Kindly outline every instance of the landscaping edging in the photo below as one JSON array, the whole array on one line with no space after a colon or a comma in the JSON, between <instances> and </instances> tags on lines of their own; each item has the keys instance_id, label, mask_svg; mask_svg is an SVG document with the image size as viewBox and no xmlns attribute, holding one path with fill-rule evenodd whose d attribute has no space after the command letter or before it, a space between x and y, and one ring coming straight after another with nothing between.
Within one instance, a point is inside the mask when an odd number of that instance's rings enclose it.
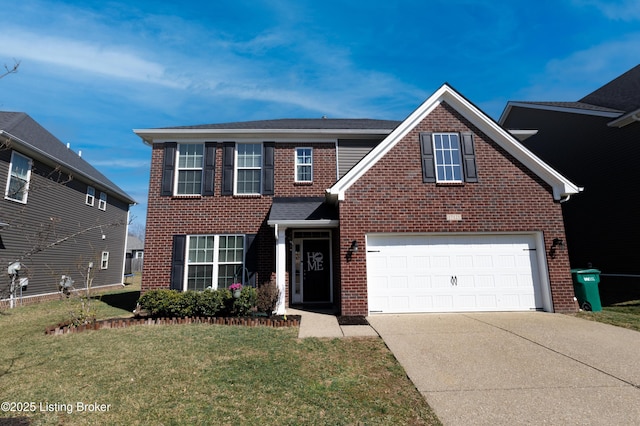
<instances>
[{"instance_id":1,"label":"landscaping edging","mask_svg":"<svg viewBox=\"0 0 640 426\"><path fill-rule=\"evenodd\" d=\"M296 327L300 325L300 320L299 316L292 316L286 319L282 318L254 317L197 317L165 318L119 318L99 320L89 324L74 327L64 323L51 327L45 328L45 335L61 335L71 333L79 333L88 330L113 329L125 328L130 326L141 325L161 325L184 324L200 324L223 325L248 326L253 327L257 326L278 327Z\"/></svg>"}]
</instances>

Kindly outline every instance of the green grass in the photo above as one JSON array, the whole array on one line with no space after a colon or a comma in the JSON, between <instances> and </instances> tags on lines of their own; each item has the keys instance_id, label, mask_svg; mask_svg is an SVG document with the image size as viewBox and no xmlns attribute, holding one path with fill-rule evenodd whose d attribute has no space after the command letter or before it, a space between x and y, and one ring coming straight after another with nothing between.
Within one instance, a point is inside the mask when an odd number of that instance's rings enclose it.
<instances>
[{"instance_id":1,"label":"green grass","mask_svg":"<svg viewBox=\"0 0 640 426\"><path fill-rule=\"evenodd\" d=\"M342 339L297 339L297 328L235 327L203 325L137 326L115 330L103 330L58 336L44 336L44 327L66 320L70 302L60 301L2 311L0 315L0 392L2 401L35 402L38 409L33 413L0 413L0 417L28 417L32 425L79 425L92 424L135 425L280 424L284 425L315 424L321 425L394 424L422 425L440 423L380 338ZM129 303L136 291L128 288L119 294L107 298L114 306L98 301L98 318L126 316L130 313L117 307ZM76 402L110 404L109 411L100 413L76 412ZM74 411L40 412L40 404L72 404Z\"/></svg>"},{"instance_id":2,"label":"green grass","mask_svg":"<svg viewBox=\"0 0 640 426\"><path fill-rule=\"evenodd\" d=\"M613 325L640 331L640 300L635 300L616 304L610 306L604 307L602 311L598 312L580 312L575 315L579 317Z\"/></svg>"}]
</instances>

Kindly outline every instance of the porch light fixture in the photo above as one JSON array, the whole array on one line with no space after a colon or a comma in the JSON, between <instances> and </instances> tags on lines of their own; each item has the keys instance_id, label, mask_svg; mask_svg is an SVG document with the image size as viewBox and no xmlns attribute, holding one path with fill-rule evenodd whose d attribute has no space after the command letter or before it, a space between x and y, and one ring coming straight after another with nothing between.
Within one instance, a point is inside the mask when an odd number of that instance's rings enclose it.
<instances>
[{"instance_id":1,"label":"porch light fixture","mask_svg":"<svg viewBox=\"0 0 640 426\"><path fill-rule=\"evenodd\" d=\"M559 238L554 238L552 242L552 245L549 251L549 254L551 258L555 258L556 252L558 249L563 247L564 243L563 239Z\"/></svg>"},{"instance_id":2,"label":"porch light fixture","mask_svg":"<svg viewBox=\"0 0 640 426\"><path fill-rule=\"evenodd\" d=\"M358 244L357 240L353 240L350 246L347 250L347 254L346 255L347 261L350 261L354 254L358 252Z\"/></svg>"}]
</instances>

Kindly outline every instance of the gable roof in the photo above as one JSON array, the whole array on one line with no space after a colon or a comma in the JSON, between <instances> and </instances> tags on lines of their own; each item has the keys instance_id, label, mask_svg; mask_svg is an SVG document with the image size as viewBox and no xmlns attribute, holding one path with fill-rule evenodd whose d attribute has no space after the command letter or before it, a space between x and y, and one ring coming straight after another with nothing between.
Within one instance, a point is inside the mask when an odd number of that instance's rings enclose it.
<instances>
[{"instance_id":1,"label":"gable roof","mask_svg":"<svg viewBox=\"0 0 640 426\"><path fill-rule=\"evenodd\" d=\"M109 179L74 152L67 148L68 147L24 112L0 112L0 134L10 140L12 144L16 144L25 153L44 163L55 167L59 165L71 174L78 175L100 189L117 197L130 204L135 204L134 200L125 192Z\"/></svg>"},{"instance_id":2,"label":"gable roof","mask_svg":"<svg viewBox=\"0 0 640 426\"><path fill-rule=\"evenodd\" d=\"M504 129L469 101L448 85L444 84L430 97L412 113L389 135L355 166L331 187L327 189L327 195L335 200L344 200L346 191L362 176L382 158L417 125L439 105L445 102L515 158L552 187L554 199L561 200L579 192L581 189L548 165L517 141L508 131Z\"/></svg>"},{"instance_id":3,"label":"gable roof","mask_svg":"<svg viewBox=\"0 0 640 426\"><path fill-rule=\"evenodd\" d=\"M136 129L132 130L148 144L152 144L155 138L204 137L216 138L226 136L267 136L274 137L280 135L296 135L303 133L309 136L313 135L322 136L359 135L387 135L401 122L390 120L362 119L334 119L326 118L308 119L281 119L238 122L169 127L150 129Z\"/></svg>"}]
</instances>

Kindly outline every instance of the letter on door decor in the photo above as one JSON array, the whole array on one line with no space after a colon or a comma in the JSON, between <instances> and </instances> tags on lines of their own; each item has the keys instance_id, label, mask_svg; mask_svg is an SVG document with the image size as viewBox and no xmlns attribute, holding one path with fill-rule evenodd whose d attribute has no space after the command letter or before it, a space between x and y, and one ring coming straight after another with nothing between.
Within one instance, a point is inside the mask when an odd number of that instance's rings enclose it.
<instances>
[{"instance_id":1,"label":"letter on door decor","mask_svg":"<svg viewBox=\"0 0 640 426\"><path fill-rule=\"evenodd\" d=\"M323 271L323 252L307 252L307 271Z\"/></svg>"}]
</instances>

